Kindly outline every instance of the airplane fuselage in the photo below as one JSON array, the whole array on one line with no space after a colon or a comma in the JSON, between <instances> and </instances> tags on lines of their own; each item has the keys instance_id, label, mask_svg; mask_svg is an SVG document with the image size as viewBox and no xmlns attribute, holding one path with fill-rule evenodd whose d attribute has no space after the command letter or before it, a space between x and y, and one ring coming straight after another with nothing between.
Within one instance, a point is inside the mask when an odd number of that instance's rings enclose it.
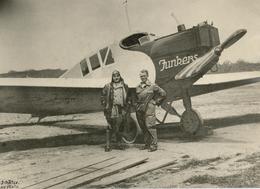
<instances>
[{"instance_id":1,"label":"airplane fuselage","mask_svg":"<svg viewBox=\"0 0 260 189\"><path fill-rule=\"evenodd\" d=\"M147 37L149 37L149 35L145 33L141 34L134 34L122 40L120 44L122 48L133 51L137 51L142 52L149 56L152 60L156 71L156 77L155 82L167 91L168 94L171 94L168 100L173 100L181 97L183 91L179 90L183 87L189 87L195 82L199 79L199 77L187 80L181 81L177 81L174 77L185 67L194 61L208 52L214 47L220 44L218 29L204 22L203 24L195 26L189 29L180 31L176 33L159 38L152 41L148 41L142 44L140 43L140 39ZM128 41L131 41L130 46Z\"/></svg>"}]
</instances>

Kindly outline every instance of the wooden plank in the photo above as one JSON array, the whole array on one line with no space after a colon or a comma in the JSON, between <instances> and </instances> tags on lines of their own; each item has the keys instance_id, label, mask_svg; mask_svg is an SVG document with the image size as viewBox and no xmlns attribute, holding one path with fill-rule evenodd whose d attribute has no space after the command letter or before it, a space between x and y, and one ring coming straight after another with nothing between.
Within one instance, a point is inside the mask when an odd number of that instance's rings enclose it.
<instances>
[{"instance_id":1,"label":"wooden plank","mask_svg":"<svg viewBox=\"0 0 260 189\"><path fill-rule=\"evenodd\" d=\"M98 165L103 166L104 166L107 164L111 163L111 161L114 162L118 161L118 159L114 157L110 156L111 157L96 157L91 159L87 159L86 163L84 166L65 173L64 172L60 174L44 180L39 181L35 183L23 187L23 189L31 188L35 188L35 187L39 188L43 188L46 186L52 185L57 182L62 181L67 178L70 177L72 177L79 174L83 174L81 173L84 172L88 171L88 172L98 169ZM116 160L113 160L114 159Z\"/></svg>"},{"instance_id":2,"label":"wooden plank","mask_svg":"<svg viewBox=\"0 0 260 189\"><path fill-rule=\"evenodd\" d=\"M88 186L100 188L101 187L103 187L111 185L125 180L131 178L148 172L153 170L158 169L162 167L170 165L176 162L176 160L170 159L160 159L162 160L155 161L151 161L144 164L138 165L140 166L133 167L124 171L123 174L121 171L119 174L115 174L108 177L102 179L98 181L90 183Z\"/></svg>"},{"instance_id":3,"label":"wooden plank","mask_svg":"<svg viewBox=\"0 0 260 189\"><path fill-rule=\"evenodd\" d=\"M61 188L68 188L67 185L67 183L71 182L71 181L85 176L88 177L88 176L93 174L98 171L112 166L120 163L121 162L127 160L125 159L116 158L106 161L102 162L93 166L91 166L85 169L80 170L63 176L52 180L52 181L45 183L42 184L38 189L54 188L58 188L60 184L64 186Z\"/></svg>"},{"instance_id":4,"label":"wooden plank","mask_svg":"<svg viewBox=\"0 0 260 189\"><path fill-rule=\"evenodd\" d=\"M90 174L83 174L80 176L79 177L68 180L66 182L60 183L54 186L50 186L56 189L72 188L76 188L85 185L94 181L97 179L101 179L102 178L116 173L122 170L138 165L147 161L149 159L147 158L132 158L130 159L125 159L120 161L122 162L117 162L110 166L100 168L94 172L93 172Z\"/></svg>"}]
</instances>

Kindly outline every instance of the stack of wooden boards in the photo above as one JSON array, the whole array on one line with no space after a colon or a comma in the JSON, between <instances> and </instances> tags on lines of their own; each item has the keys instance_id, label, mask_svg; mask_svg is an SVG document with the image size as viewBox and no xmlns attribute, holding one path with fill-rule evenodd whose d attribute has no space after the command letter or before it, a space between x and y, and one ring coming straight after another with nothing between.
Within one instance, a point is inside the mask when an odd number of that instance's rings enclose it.
<instances>
[{"instance_id":1,"label":"stack of wooden boards","mask_svg":"<svg viewBox=\"0 0 260 189\"><path fill-rule=\"evenodd\" d=\"M149 158L143 157L132 158L116 157L101 157L86 161L86 165L71 171L62 173L53 177L33 183L29 185L22 187L27 189L32 188L42 189L53 188L77 188L82 186L91 187L104 187L112 185L121 182L125 180L145 173L159 168L173 164L175 161L172 159L162 159L154 161L149 161Z\"/></svg>"}]
</instances>

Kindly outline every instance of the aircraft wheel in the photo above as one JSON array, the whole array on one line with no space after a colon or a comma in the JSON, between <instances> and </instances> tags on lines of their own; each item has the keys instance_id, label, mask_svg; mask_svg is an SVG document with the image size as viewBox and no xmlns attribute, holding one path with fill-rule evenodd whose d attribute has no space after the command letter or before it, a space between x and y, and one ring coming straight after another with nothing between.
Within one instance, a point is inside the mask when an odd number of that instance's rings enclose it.
<instances>
[{"instance_id":1,"label":"aircraft wheel","mask_svg":"<svg viewBox=\"0 0 260 189\"><path fill-rule=\"evenodd\" d=\"M137 123L133 117L132 116L128 116L130 117L128 118L127 123L124 124L124 128L123 135L122 139L125 143L130 144L134 143L136 139L140 132L139 130L140 130Z\"/></svg>"},{"instance_id":2,"label":"aircraft wheel","mask_svg":"<svg viewBox=\"0 0 260 189\"><path fill-rule=\"evenodd\" d=\"M193 110L185 110L181 117L181 126L184 132L188 133L189 134L194 134L202 127L203 123L203 121L199 113L192 109Z\"/></svg>"}]
</instances>

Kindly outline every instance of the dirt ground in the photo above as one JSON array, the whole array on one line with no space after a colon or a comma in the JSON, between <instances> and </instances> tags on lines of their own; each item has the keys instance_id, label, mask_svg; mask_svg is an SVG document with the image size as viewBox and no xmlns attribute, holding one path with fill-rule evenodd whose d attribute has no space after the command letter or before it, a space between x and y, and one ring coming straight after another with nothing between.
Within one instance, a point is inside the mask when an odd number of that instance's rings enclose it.
<instances>
[{"instance_id":1,"label":"dirt ground","mask_svg":"<svg viewBox=\"0 0 260 189\"><path fill-rule=\"evenodd\" d=\"M25 186L33 181L42 180L73 169L84 166L85 160L106 155L128 157L143 156L149 157L151 161L164 158L171 158L177 161L175 164L142 175L111 186L111 188L139 187L144 188L184 187L193 188L198 187L202 188L217 187L260 187L260 97L260 83L227 90L196 97L192 99L193 107L199 111L205 120L205 125L212 128L213 134L198 138L178 137L179 130L170 129L165 132L159 130L159 149L155 152L139 151L139 144L133 145L129 145L125 151L113 150L106 154L103 149L104 135L100 134L96 140L101 140L93 145L82 144L80 145L60 144L57 146L44 146L47 144L42 144L37 147L32 147L24 150L18 149L7 150L0 153L0 182L11 180L18 183L12 184L18 188ZM18 145L22 140L36 138L35 142L49 137L49 140L58 135L64 136L69 135L81 136L81 134L88 132L83 126L87 124L91 126L96 124L100 125L101 131L104 127L105 123L102 113L94 113L96 114L55 117L46 119L50 124L29 125L31 124L21 124L29 118L28 115L6 114L0 114L1 125L0 128L0 141L2 145L12 145L11 141L16 141ZM181 102L173 103L181 113L182 111ZM76 124L73 128L73 120L77 119L85 124ZM170 117L166 121L178 121L178 118ZM159 110L159 117L163 117L163 112ZM56 119L64 120L57 124Z\"/></svg>"}]
</instances>

